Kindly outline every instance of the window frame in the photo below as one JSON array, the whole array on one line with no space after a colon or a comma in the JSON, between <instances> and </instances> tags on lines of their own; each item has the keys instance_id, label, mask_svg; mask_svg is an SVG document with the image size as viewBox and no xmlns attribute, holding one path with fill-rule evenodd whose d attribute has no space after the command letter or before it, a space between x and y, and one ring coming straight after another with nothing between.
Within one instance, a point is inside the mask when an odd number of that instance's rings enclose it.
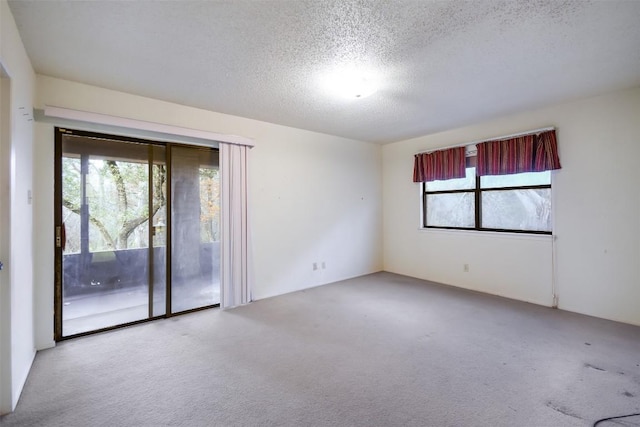
<instances>
[{"instance_id":1,"label":"window frame","mask_svg":"<svg viewBox=\"0 0 640 427\"><path fill-rule=\"evenodd\" d=\"M552 176L551 171L547 171L550 173L550 184L516 186L481 188L481 177L475 175L475 188L465 189L427 191L427 182L421 182L422 200L422 229L438 229L453 230L476 231L507 233L529 234L542 235L552 235L554 231L534 230L524 230L495 228L481 227L482 221L482 194L486 192L522 190L552 189ZM428 208L427 195L451 194L470 193L474 195L475 210L474 214L475 222L475 227L436 226L432 225L427 225L427 216Z\"/></svg>"}]
</instances>

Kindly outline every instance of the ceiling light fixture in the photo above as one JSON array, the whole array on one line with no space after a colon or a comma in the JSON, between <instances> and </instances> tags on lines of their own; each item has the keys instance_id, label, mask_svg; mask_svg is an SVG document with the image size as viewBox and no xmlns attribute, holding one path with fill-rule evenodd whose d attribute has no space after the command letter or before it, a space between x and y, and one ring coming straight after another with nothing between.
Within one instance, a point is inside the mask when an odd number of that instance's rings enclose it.
<instances>
[{"instance_id":1,"label":"ceiling light fixture","mask_svg":"<svg viewBox=\"0 0 640 427\"><path fill-rule=\"evenodd\" d=\"M354 67L338 69L328 73L324 79L324 85L326 90L336 96L349 99L361 99L371 95L377 91L378 87L377 80L373 74L369 72L365 72Z\"/></svg>"}]
</instances>

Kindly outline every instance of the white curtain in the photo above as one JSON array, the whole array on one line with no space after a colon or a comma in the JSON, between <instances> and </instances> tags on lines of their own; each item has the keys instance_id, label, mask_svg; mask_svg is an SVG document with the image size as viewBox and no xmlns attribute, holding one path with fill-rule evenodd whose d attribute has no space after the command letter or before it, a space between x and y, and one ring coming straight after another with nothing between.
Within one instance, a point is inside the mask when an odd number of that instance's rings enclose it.
<instances>
[{"instance_id":1,"label":"white curtain","mask_svg":"<svg viewBox=\"0 0 640 427\"><path fill-rule=\"evenodd\" d=\"M251 292L252 284L251 243L248 206L248 157L250 146L220 143L221 205L221 308L229 308L249 303L252 299Z\"/></svg>"}]
</instances>

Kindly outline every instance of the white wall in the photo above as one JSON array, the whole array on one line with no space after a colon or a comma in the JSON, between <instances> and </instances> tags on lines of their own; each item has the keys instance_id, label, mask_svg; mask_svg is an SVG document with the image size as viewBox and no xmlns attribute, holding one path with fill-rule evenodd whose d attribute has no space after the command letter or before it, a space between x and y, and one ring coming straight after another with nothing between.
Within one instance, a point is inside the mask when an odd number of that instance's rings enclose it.
<instances>
[{"instance_id":1,"label":"white wall","mask_svg":"<svg viewBox=\"0 0 640 427\"><path fill-rule=\"evenodd\" d=\"M480 140L548 126L556 126L562 169L553 173L553 209L554 215L556 290L559 300L559 308L604 318L640 325L640 220L640 193L637 186L640 181L640 87L602 96L549 107L484 123L387 145L383 147L384 255L384 270L545 305L552 304L552 242L549 236L498 235L489 233L419 230L419 185L411 182L413 154L420 151ZM470 263L470 271L466 274L461 266Z\"/></svg>"},{"instance_id":2,"label":"white wall","mask_svg":"<svg viewBox=\"0 0 640 427\"><path fill-rule=\"evenodd\" d=\"M0 345L3 350L0 362L0 379L4 382L0 386L0 412L7 412L14 408L27 377L35 352L34 344L33 275L33 206L27 197L33 186L33 142L31 114L35 75L20 38L12 15L6 1L2 0L0 4L0 64L6 74L10 89L9 102L9 132L2 132L2 159L0 166L4 168L9 164L9 174L3 173L2 185L9 185L8 191L0 192L0 205L9 206L9 218L10 230L3 226L2 237L9 253L3 253L5 270L1 272L0 284L3 288L0 294L3 300L0 304L0 318L3 323L0 333Z\"/></svg>"},{"instance_id":3,"label":"white wall","mask_svg":"<svg viewBox=\"0 0 640 427\"><path fill-rule=\"evenodd\" d=\"M43 76L37 76L37 109L49 105L253 138L256 144L250 154L250 183L255 273L254 298L259 299L382 270L381 239L382 229L381 148L376 145L188 107ZM53 334L52 314L53 300L53 254L51 239L53 235L53 125L39 122L36 127L36 184L38 203L36 223L38 265L36 271L36 333L39 349L50 345ZM326 269L312 270L313 262L326 264Z\"/></svg>"},{"instance_id":4,"label":"white wall","mask_svg":"<svg viewBox=\"0 0 640 427\"><path fill-rule=\"evenodd\" d=\"M0 193L0 261L6 264L11 253L10 242L10 202L11 198L10 185L11 152L10 135L10 81L3 68L0 68ZM9 268L5 266L4 271L0 271L0 415L11 410L11 338L11 286Z\"/></svg>"},{"instance_id":5,"label":"white wall","mask_svg":"<svg viewBox=\"0 0 640 427\"><path fill-rule=\"evenodd\" d=\"M36 237L35 252L35 257L38 261L34 270L35 293L34 298L35 346L39 350L55 346L53 325L54 307L53 301L54 289L54 197L54 154L53 129L48 125L36 122L34 126L34 199L34 232Z\"/></svg>"}]
</instances>

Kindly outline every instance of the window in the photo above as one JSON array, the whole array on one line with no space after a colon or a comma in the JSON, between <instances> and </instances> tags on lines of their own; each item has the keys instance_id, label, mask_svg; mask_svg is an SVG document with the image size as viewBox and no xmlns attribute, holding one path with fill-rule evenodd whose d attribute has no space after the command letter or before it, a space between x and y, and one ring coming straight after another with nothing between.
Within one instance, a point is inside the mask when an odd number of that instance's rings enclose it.
<instances>
[{"instance_id":1,"label":"window","mask_svg":"<svg viewBox=\"0 0 640 427\"><path fill-rule=\"evenodd\" d=\"M438 228L551 234L551 182L550 171L522 173L507 175L477 177L475 167L466 167L466 177L441 181L430 181L423 184L423 227L428 228Z\"/></svg>"},{"instance_id":2,"label":"window","mask_svg":"<svg viewBox=\"0 0 640 427\"><path fill-rule=\"evenodd\" d=\"M555 128L547 128L471 144L415 154L414 160L413 181L422 183L423 227L428 228L439 228L551 234L551 170L561 169L558 153Z\"/></svg>"}]
</instances>

